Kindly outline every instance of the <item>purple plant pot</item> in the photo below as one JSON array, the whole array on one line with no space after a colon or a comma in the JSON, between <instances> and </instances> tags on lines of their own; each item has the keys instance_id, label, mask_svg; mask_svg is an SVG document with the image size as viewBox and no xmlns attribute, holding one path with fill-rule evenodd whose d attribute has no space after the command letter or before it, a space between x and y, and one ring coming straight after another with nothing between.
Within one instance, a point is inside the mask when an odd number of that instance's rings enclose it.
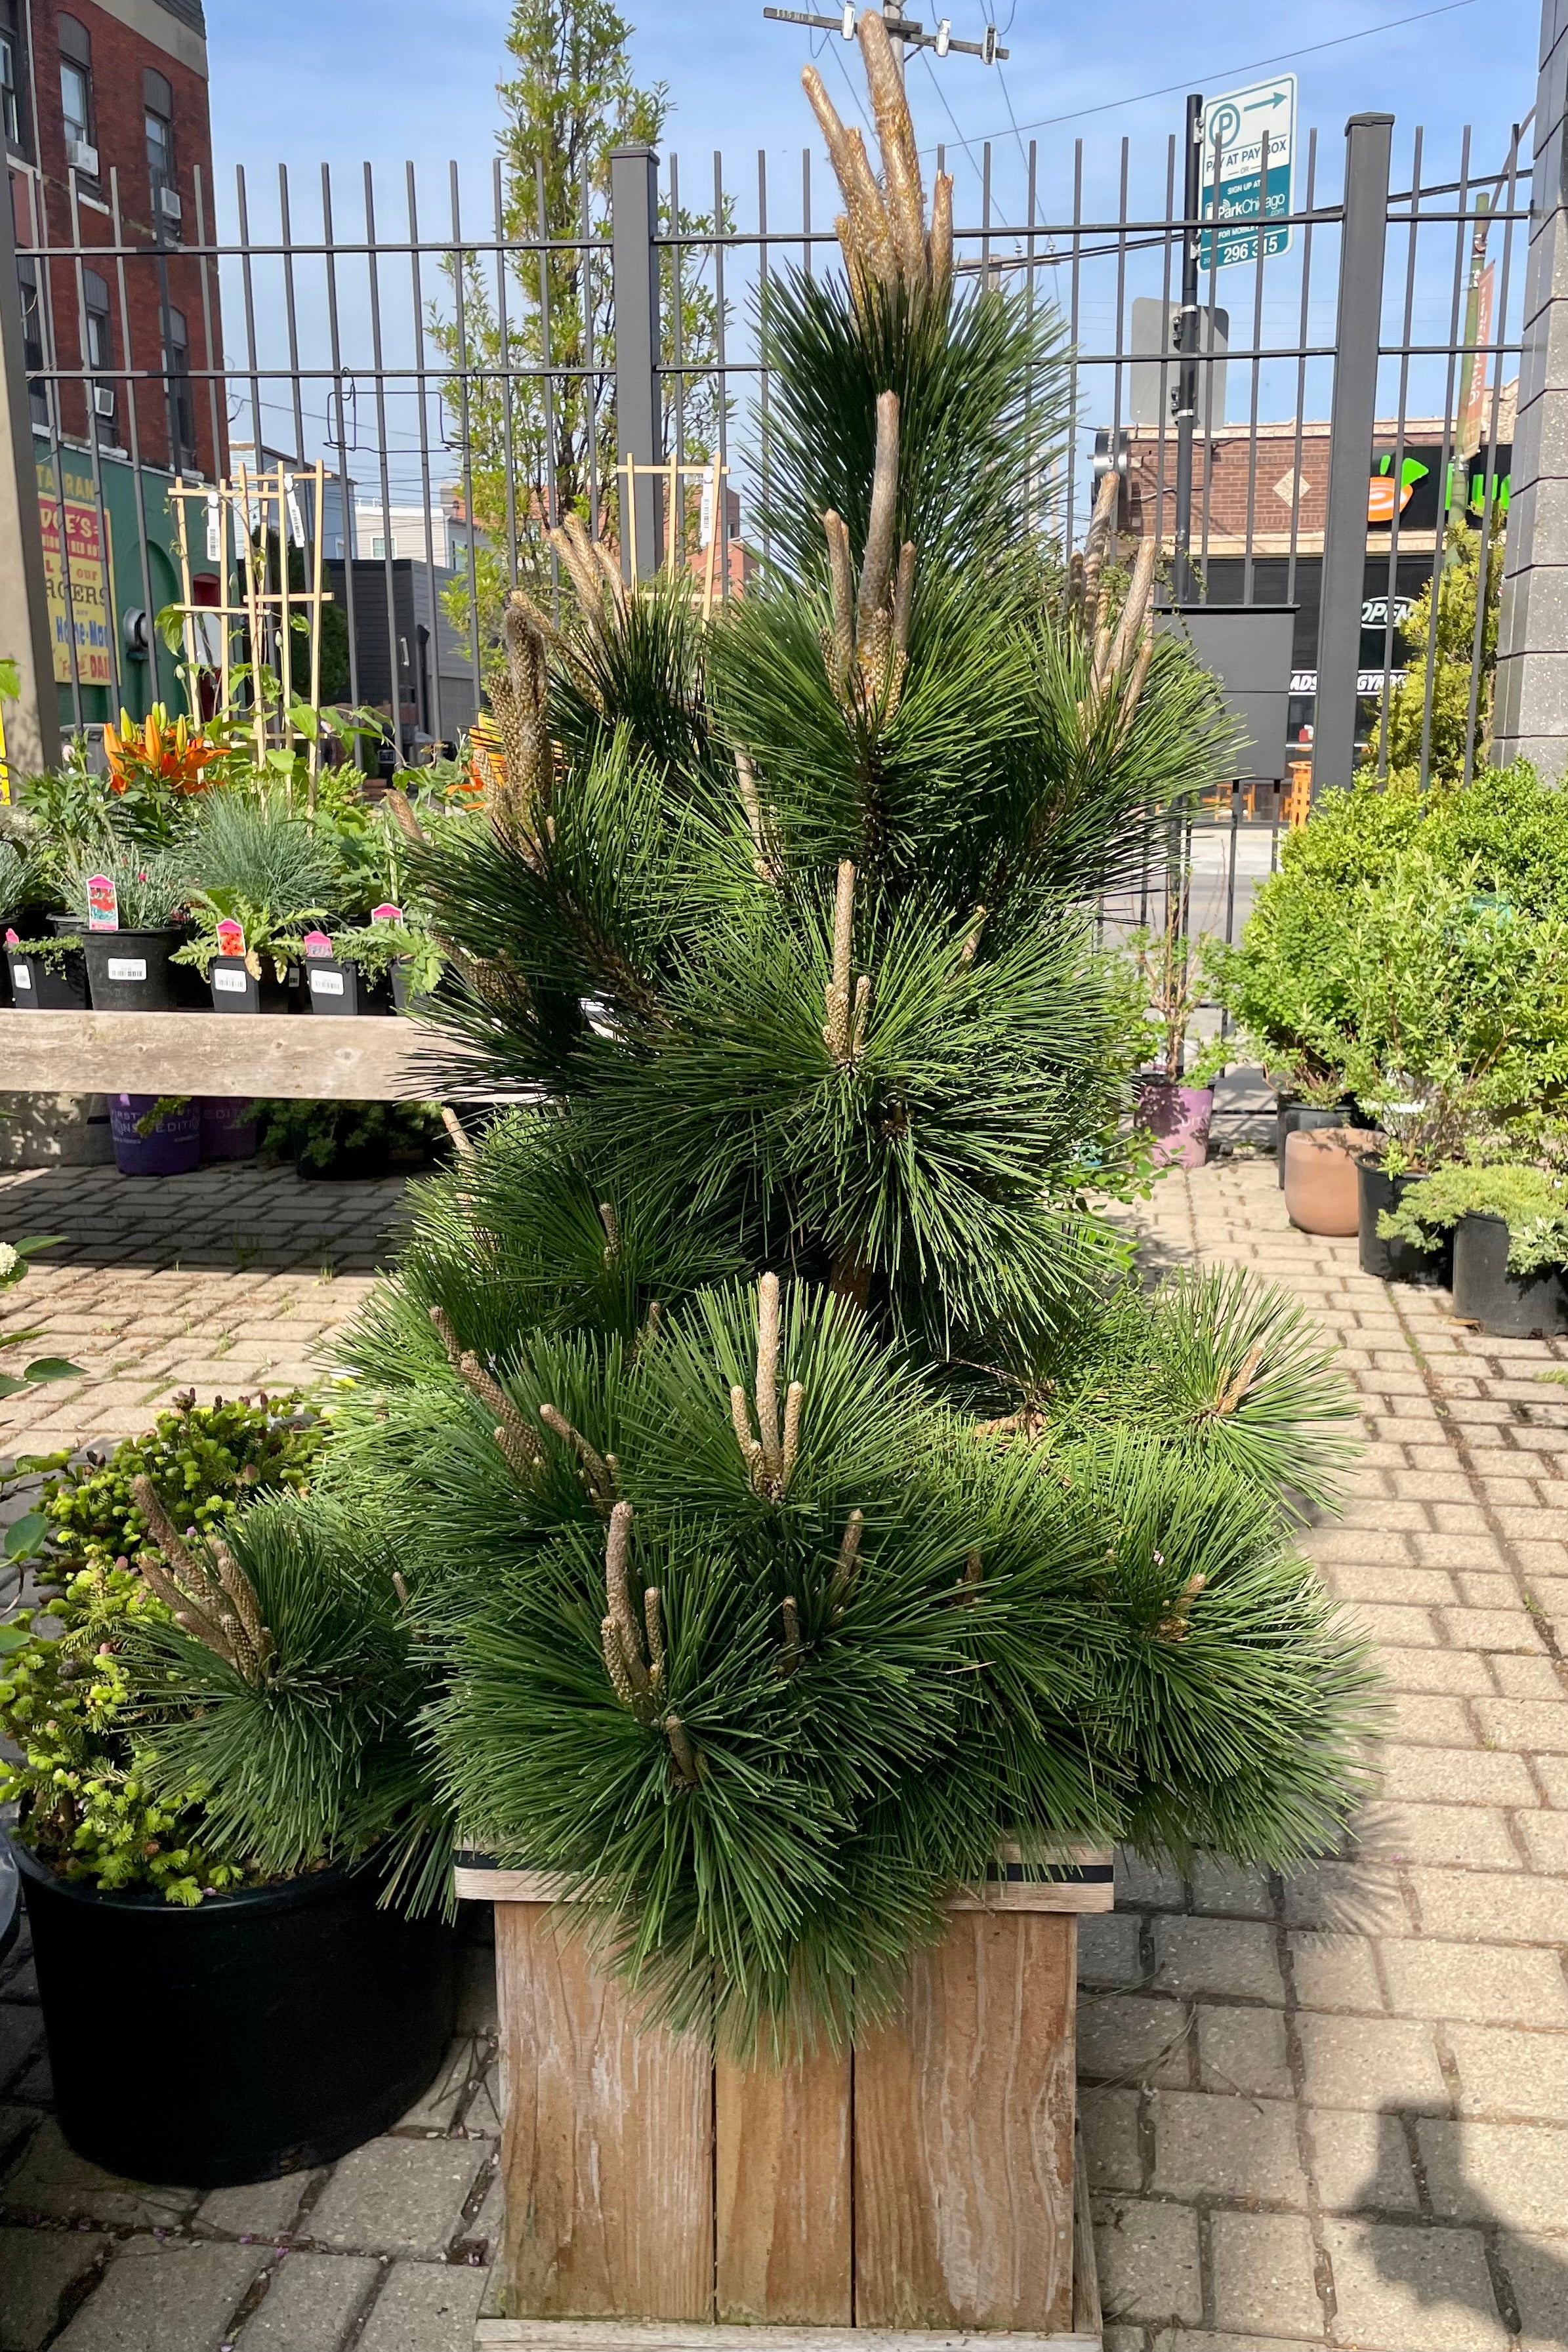
<instances>
[{"instance_id":1,"label":"purple plant pot","mask_svg":"<svg viewBox=\"0 0 1568 2352\"><path fill-rule=\"evenodd\" d=\"M199 1097L201 1157L204 1161L249 1160L256 1156L258 1147L258 1124L253 1102L248 1098Z\"/></svg>"},{"instance_id":2,"label":"purple plant pot","mask_svg":"<svg viewBox=\"0 0 1568 2352\"><path fill-rule=\"evenodd\" d=\"M1194 1168L1205 1165L1214 1098L1214 1088L1191 1087L1156 1078L1142 1078L1137 1085L1137 1114L1139 1121L1154 1138L1153 1158L1156 1164Z\"/></svg>"},{"instance_id":3,"label":"purple plant pot","mask_svg":"<svg viewBox=\"0 0 1568 2352\"><path fill-rule=\"evenodd\" d=\"M149 1095L113 1094L109 1097L110 1122L117 1167L121 1174L153 1176L193 1172L199 1167L201 1152L201 1113L194 1098L180 1109L164 1112L146 1137L136 1133L137 1122L144 1118L159 1097Z\"/></svg>"}]
</instances>

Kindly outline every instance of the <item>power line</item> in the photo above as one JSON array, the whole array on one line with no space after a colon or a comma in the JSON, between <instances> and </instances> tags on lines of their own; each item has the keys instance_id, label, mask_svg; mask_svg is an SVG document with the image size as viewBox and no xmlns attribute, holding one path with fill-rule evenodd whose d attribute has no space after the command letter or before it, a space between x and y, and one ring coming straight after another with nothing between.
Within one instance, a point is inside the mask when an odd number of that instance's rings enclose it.
<instances>
[{"instance_id":1,"label":"power line","mask_svg":"<svg viewBox=\"0 0 1568 2352\"><path fill-rule=\"evenodd\" d=\"M1444 5L1325 41L1233 67L1207 70L1160 88L1071 110L1053 118L1044 118L1021 126L1016 122L987 136L997 140L1025 131L1036 131L1190 89L1194 81L1210 83L1345 45L1475 5L1475 0L1444 0Z\"/></svg>"}]
</instances>

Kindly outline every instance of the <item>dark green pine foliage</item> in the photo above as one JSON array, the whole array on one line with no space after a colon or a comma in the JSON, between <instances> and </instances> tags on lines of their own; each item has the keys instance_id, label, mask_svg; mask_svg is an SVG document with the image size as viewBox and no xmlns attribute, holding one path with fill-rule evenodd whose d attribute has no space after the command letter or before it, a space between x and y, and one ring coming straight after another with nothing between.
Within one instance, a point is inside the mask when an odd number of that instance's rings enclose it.
<instances>
[{"instance_id":1,"label":"dark green pine foliage","mask_svg":"<svg viewBox=\"0 0 1568 2352\"><path fill-rule=\"evenodd\" d=\"M684 578L628 591L575 523L557 534L577 608L563 629L514 596L494 702L508 756L488 826L426 856L422 878L462 980L442 1013L467 1053L447 1081L535 1094L419 1197L400 1265L363 1313L325 1483L360 1527L397 1548L440 1686L425 1717L429 1755L468 1842L572 1883L612 1958L679 2022L717 2011L732 2037L846 2030L892 2002L911 1948L940 1932L943 1889L983 1878L998 1846L1119 1835L1285 1865L1333 1846L1354 1798L1369 1693L1361 1655L1289 1545L1289 1510L1330 1495L1349 1405L1289 1303L1216 1279L1144 1297L1088 1194L1122 1182L1131 1047L1125 1000L1095 952L1089 907L1225 761L1213 686L1151 622L1153 550L1113 573L1103 501L1084 554L1061 566L1029 530L1029 503L1066 432L1066 362L1058 330L1012 297L952 275L950 184L940 180L928 228L909 115L874 12L862 27L884 173L813 89L845 191L847 281L784 280L761 321L774 374L768 513L776 558L745 598L704 623Z\"/></svg>"}]
</instances>

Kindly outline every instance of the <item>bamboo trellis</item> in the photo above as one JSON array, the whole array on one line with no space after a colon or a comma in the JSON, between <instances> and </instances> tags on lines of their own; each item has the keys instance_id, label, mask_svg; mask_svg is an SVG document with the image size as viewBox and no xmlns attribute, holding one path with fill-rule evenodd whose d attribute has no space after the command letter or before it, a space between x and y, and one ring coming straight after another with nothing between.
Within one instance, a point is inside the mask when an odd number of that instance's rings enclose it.
<instances>
[{"instance_id":1,"label":"bamboo trellis","mask_svg":"<svg viewBox=\"0 0 1568 2352\"><path fill-rule=\"evenodd\" d=\"M625 488L622 501L628 569L634 582L639 575L635 487L635 478L654 478L664 484L664 566L671 575L683 569L684 516L682 483L693 478L710 487L710 518L702 577L702 612L704 622L710 618L717 588L716 574L718 550L724 521L722 510L723 483L730 470L717 453L709 463L681 464L674 457L663 463L641 464L624 457L616 470Z\"/></svg>"},{"instance_id":2,"label":"bamboo trellis","mask_svg":"<svg viewBox=\"0 0 1568 2352\"><path fill-rule=\"evenodd\" d=\"M221 710L231 711L238 670L247 677L258 762L277 746L293 751L303 732L294 724L291 651L297 618L304 620L309 635L310 709L320 708L322 609L332 598L323 585L322 527L325 468L320 458L309 467L251 470L241 463L232 478L214 483L174 480L170 490L176 522L182 596L178 610L188 677L216 672ZM195 503L205 516L206 562L217 566L221 595L216 604L195 602L190 509ZM320 761L320 731L312 728L306 740L312 802ZM290 585L289 554L292 546L302 551L305 585ZM207 635L207 623L218 625L216 649ZM270 554L276 538L276 582ZM276 698L265 682L276 677Z\"/></svg>"}]
</instances>

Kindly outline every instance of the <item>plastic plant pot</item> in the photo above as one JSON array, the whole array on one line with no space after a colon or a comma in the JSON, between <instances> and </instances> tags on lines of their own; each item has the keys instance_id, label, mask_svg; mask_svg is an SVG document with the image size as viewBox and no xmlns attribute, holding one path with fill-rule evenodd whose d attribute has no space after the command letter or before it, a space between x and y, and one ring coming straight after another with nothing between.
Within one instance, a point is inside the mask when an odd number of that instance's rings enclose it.
<instances>
[{"instance_id":1,"label":"plastic plant pot","mask_svg":"<svg viewBox=\"0 0 1568 2352\"><path fill-rule=\"evenodd\" d=\"M1281 1097L1277 1111L1277 1164L1279 1183L1282 1188L1285 1182L1286 1153L1289 1138L1292 1133L1343 1127L1349 1123L1349 1115L1343 1108L1320 1108L1303 1104L1296 1097Z\"/></svg>"},{"instance_id":2,"label":"plastic plant pot","mask_svg":"<svg viewBox=\"0 0 1568 2352\"><path fill-rule=\"evenodd\" d=\"M199 1107L194 1098L179 1108L163 1111L145 1137L138 1132L138 1123L146 1119L159 1097L121 1093L109 1096L110 1118L116 1164L121 1173L132 1176L162 1176L195 1172L201 1159L201 1118Z\"/></svg>"},{"instance_id":3,"label":"plastic plant pot","mask_svg":"<svg viewBox=\"0 0 1568 2352\"><path fill-rule=\"evenodd\" d=\"M436 2077L454 2027L455 1929L437 1918L411 1921L378 1906L379 1878L373 1869L322 1872L184 1907L142 1889L110 1895L62 1880L18 1842L12 1844L26 1895L59 2126L77 2154L124 2178L205 2188L258 2181L331 2162L394 2125ZM83 2021L101 2013L107 1988L155 1987L160 2011L178 2021L179 2064L170 2065L168 2037L150 2031L84 2031Z\"/></svg>"},{"instance_id":4,"label":"plastic plant pot","mask_svg":"<svg viewBox=\"0 0 1568 2352\"><path fill-rule=\"evenodd\" d=\"M1163 1079L1145 1077L1137 1081L1137 1119L1154 1138L1153 1158L1155 1164L1198 1168L1206 1163L1215 1088L1191 1087Z\"/></svg>"},{"instance_id":5,"label":"plastic plant pot","mask_svg":"<svg viewBox=\"0 0 1568 2352\"><path fill-rule=\"evenodd\" d=\"M314 1013L338 1017L389 1013L395 1009L392 987L386 977L370 982L354 961L322 956L306 958L302 970L309 992L310 1010Z\"/></svg>"},{"instance_id":6,"label":"plastic plant pot","mask_svg":"<svg viewBox=\"0 0 1568 2352\"><path fill-rule=\"evenodd\" d=\"M178 943L178 934L172 929L84 933L83 943L92 1009L109 1012L168 1011L177 1009L177 992L169 958Z\"/></svg>"},{"instance_id":7,"label":"plastic plant pot","mask_svg":"<svg viewBox=\"0 0 1568 2352\"><path fill-rule=\"evenodd\" d=\"M1486 1213L1470 1213L1459 1219L1454 1234L1453 1298L1456 1318L1479 1323L1485 1333L1511 1339L1558 1337L1568 1331L1568 1280L1563 1268L1547 1268L1521 1277L1508 1271L1509 1230L1503 1218Z\"/></svg>"},{"instance_id":8,"label":"plastic plant pot","mask_svg":"<svg viewBox=\"0 0 1568 2352\"><path fill-rule=\"evenodd\" d=\"M1362 1271L1381 1279L1428 1287L1447 1287L1452 1278L1452 1235L1426 1248L1405 1240L1384 1238L1378 1234L1378 1216L1397 1208L1410 1189L1424 1181L1419 1175L1389 1176L1379 1162L1368 1156L1359 1162L1359 1261Z\"/></svg>"},{"instance_id":9,"label":"plastic plant pot","mask_svg":"<svg viewBox=\"0 0 1568 2352\"><path fill-rule=\"evenodd\" d=\"M1287 1139L1285 1168L1285 1203L1290 1222L1302 1231L1326 1236L1345 1237L1359 1234L1360 1212L1357 1157L1342 1128L1331 1130L1297 1129Z\"/></svg>"},{"instance_id":10,"label":"plastic plant pot","mask_svg":"<svg viewBox=\"0 0 1568 2352\"><path fill-rule=\"evenodd\" d=\"M253 1102L247 1097L197 1097L201 1126L201 1157L204 1161L226 1160L237 1161L253 1159L258 1152L259 1130Z\"/></svg>"},{"instance_id":11,"label":"plastic plant pot","mask_svg":"<svg viewBox=\"0 0 1568 2352\"><path fill-rule=\"evenodd\" d=\"M294 1013L299 1008L300 992L297 985L278 982L266 962L260 979L250 971L243 957L215 957L209 969L209 984L213 1008L219 1013L282 1014Z\"/></svg>"},{"instance_id":12,"label":"plastic plant pot","mask_svg":"<svg viewBox=\"0 0 1568 2352\"><path fill-rule=\"evenodd\" d=\"M14 1006L16 1011L86 1011L89 1005L86 960L79 948L68 951L62 962L35 955L18 955L15 950L6 949L6 961L10 975Z\"/></svg>"}]
</instances>

